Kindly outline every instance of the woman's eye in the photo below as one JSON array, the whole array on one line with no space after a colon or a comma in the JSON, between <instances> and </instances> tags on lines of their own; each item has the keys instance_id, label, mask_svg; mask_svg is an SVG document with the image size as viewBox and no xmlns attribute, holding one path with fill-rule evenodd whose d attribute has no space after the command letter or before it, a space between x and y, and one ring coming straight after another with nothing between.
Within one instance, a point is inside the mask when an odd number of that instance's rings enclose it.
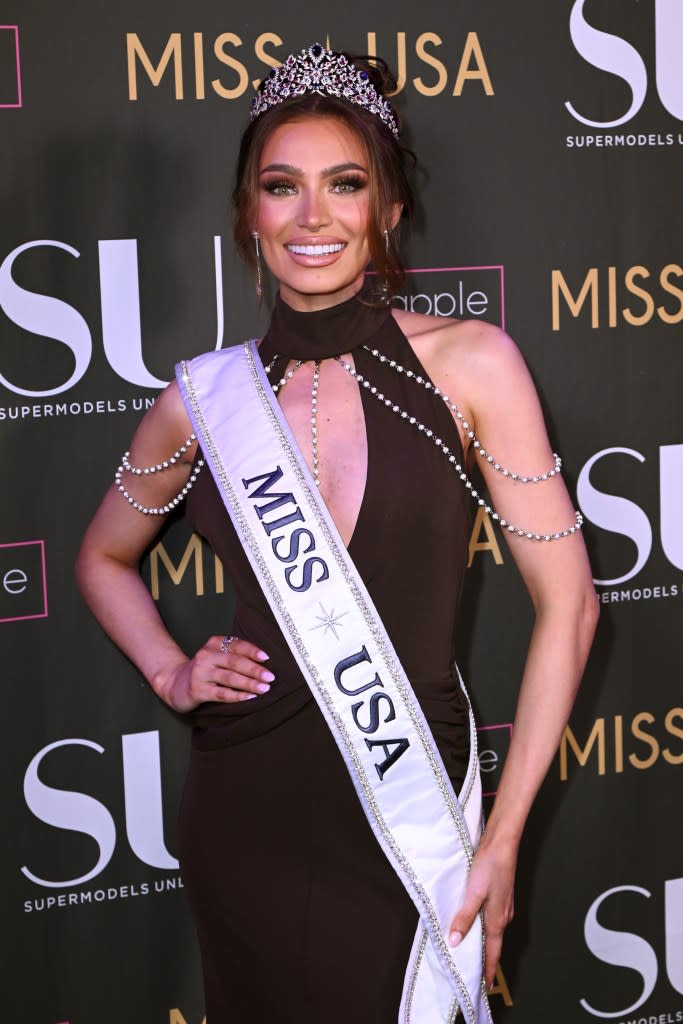
<instances>
[{"instance_id":1,"label":"woman's eye","mask_svg":"<svg viewBox=\"0 0 683 1024\"><path fill-rule=\"evenodd\" d=\"M285 181L270 181L263 184L264 190L273 195L280 196L286 196L294 194L295 190L293 183Z\"/></svg>"},{"instance_id":2,"label":"woman's eye","mask_svg":"<svg viewBox=\"0 0 683 1024\"><path fill-rule=\"evenodd\" d=\"M356 178L346 178L335 181L332 185L332 190L339 193L353 193L365 187L366 183L364 179L358 177Z\"/></svg>"}]
</instances>

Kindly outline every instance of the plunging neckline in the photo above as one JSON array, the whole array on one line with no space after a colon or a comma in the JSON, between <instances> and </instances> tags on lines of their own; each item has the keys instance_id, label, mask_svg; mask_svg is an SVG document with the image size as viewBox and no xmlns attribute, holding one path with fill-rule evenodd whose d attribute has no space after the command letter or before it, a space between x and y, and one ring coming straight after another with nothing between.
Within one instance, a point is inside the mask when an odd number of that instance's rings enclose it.
<instances>
[{"instance_id":1,"label":"plunging neckline","mask_svg":"<svg viewBox=\"0 0 683 1024\"><path fill-rule=\"evenodd\" d=\"M318 493L328 515L339 537L342 544L349 553L357 538L362 517L368 501L371 482L376 473L376 467L371 468L371 463L374 459L374 452L375 446L371 441L370 433L367 423L367 409L371 406L366 406L366 399L370 398L363 393L367 390L358 386L365 437L366 457L365 477L360 500L353 527L348 541L344 540L339 526L321 492L314 484L312 489ZM295 435L291 424L277 396L273 396L274 401L285 424L292 443L296 448L302 464L311 477L313 472L306 461L305 454ZM263 355L260 344L257 349L263 363ZM340 367L338 372L346 372ZM261 344L266 340L263 338Z\"/></svg>"},{"instance_id":2,"label":"plunging neckline","mask_svg":"<svg viewBox=\"0 0 683 1024\"><path fill-rule=\"evenodd\" d=\"M275 355L279 356L275 372L282 376L287 363L293 361L322 361L350 353L352 357L393 319L390 306L373 304L369 288L363 287L354 296L340 303L318 310L305 312L293 309L277 294L269 327L259 347L263 363L269 363ZM349 553L357 540L367 506L376 469L374 448L367 425L367 407L363 388L359 386L359 392L366 444L366 465L364 482L350 537L345 541L327 503L322 501L346 549ZM301 445L297 441L281 406L282 413L304 462L305 458ZM345 373L340 366L339 373Z\"/></svg>"},{"instance_id":3,"label":"plunging neckline","mask_svg":"<svg viewBox=\"0 0 683 1024\"><path fill-rule=\"evenodd\" d=\"M426 381L433 383L407 337L393 316L391 308L368 305L360 300L365 293L361 291L351 299L332 307L308 313L293 310L278 296L269 328L259 347L260 358L266 366L276 356L280 357L270 376L275 379L282 375L288 362L300 359L304 361L329 359L348 352L363 363L372 357L365 351L376 347L384 351L394 337L401 347L392 356ZM368 416L374 417L377 411L372 404L378 401L368 388L359 385L367 452L365 480L353 528L349 540L345 542L327 503L321 499L342 543L350 555L359 550L367 531L370 508L381 507L382 498L378 488L382 472L379 464L381 440L368 425ZM448 433L452 440L452 450L462 452L461 440L455 422L448 411L435 402L435 415L440 417L445 413L448 419L448 428L444 422L439 431L443 438ZM278 402L278 406L303 462L307 466L304 453L293 433L283 409ZM409 393L398 402L404 410L412 407ZM404 376L391 373L398 389L402 388ZM378 374L382 364L377 364Z\"/></svg>"}]
</instances>

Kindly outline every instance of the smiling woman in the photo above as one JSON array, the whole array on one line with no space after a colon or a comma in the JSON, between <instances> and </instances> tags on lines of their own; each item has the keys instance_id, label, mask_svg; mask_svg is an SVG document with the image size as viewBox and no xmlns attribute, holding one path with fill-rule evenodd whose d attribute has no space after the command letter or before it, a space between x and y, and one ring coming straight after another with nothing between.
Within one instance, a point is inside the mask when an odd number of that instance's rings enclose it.
<instances>
[{"instance_id":1,"label":"smiling woman","mask_svg":"<svg viewBox=\"0 0 683 1024\"><path fill-rule=\"evenodd\" d=\"M358 139L343 122L319 116L279 125L268 138L262 152L259 177L261 192L255 225L265 261L279 282L281 298L295 309L311 310L352 297L361 288L370 256L367 239L369 204L369 175L363 148ZM297 167L293 162L302 151L306 157L306 168Z\"/></svg>"},{"instance_id":2,"label":"smiling woman","mask_svg":"<svg viewBox=\"0 0 683 1024\"><path fill-rule=\"evenodd\" d=\"M392 294L398 292L403 282L397 228L400 217L409 218L415 204L409 175L416 159L378 117L361 103L352 103L338 95L307 91L271 106L254 119L243 135L238 160L233 198L236 211L235 238L238 248L249 265L256 270L256 253L253 234L264 230L259 224L264 189L282 197L306 194L310 201L312 181L304 182L301 154L305 152L307 168L318 177L317 189L324 183L328 193L355 197L355 205L365 220L366 261L359 273L364 273L369 259ZM371 64L356 57L355 64L374 86L377 96L391 92L396 85L382 61ZM334 143L327 156L337 153L340 159L330 163L316 135L324 127L327 141ZM305 245L315 241L306 228ZM279 157L275 156L274 143L282 147ZM392 110L393 123L398 123ZM308 284L306 294L312 295Z\"/></svg>"},{"instance_id":3,"label":"smiling woman","mask_svg":"<svg viewBox=\"0 0 683 1024\"><path fill-rule=\"evenodd\" d=\"M106 630L138 666L160 698L194 725L190 766L180 815L179 856L202 952L208 1024L410 1024L451 1024L459 1010L467 1024L490 1024L485 983L492 984L512 906L515 865L524 821L562 735L591 640L598 610L579 526L550 446L531 378L514 343L495 326L394 310L389 302L402 278L396 226L411 210L410 153L399 144L397 117L384 96L394 88L384 68L315 45L290 58L261 85L240 148L234 193L236 245L260 278L260 255L280 285L268 329L262 341L207 354L178 367L178 376L145 417L83 542L77 571L85 596ZM510 748L486 832L481 836L481 796L473 718L454 660L454 640L465 573L471 499L503 528L536 612ZM227 637L213 636L189 658L167 632L136 568L165 515L186 497L190 522L208 539L235 585L238 606ZM467 474L475 454L492 497L482 498ZM379 285L375 295L364 278L371 263Z\"/></svg>"}]
</instances>

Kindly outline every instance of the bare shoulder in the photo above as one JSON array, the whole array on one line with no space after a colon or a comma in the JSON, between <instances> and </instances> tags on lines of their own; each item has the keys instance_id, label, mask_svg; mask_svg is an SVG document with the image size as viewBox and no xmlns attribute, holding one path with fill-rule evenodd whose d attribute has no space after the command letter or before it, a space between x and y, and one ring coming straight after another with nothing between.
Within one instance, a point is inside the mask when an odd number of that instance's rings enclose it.
<instances>
[{"instance_id":1,"label":"bare shoulder","mask_svg":"<svg viewBox=\"0 0 683 1024\"><path fill-rule=\"evenodd\" d=\"M192 427L177 382L174 380L161 392L140 423L131 446L131 460L147 465L166 459L190 439L192 432ZM193 459L196 443L189 445L179 461L187 462Z\"/></svg>"},{"instance_id":2,"label":"bare shoulder","mask_svg":"<svg viewBox=\"0 0 683 1024\"><path fill-rule=\"evenodd\" d=\"M504 330L493 324L478 319L460 320L396 310L394 314L397 323L410 342L417 357L437 383L451 377L458 381L458 393L473 403L480 391L493 385L504 387L506 383L512 385L521 377L529 377L520 349Z\"/></svg>"},{"instance_id":3,"label":"bare shoulder","mask_svg":"<svg viewBox=\"0 0 683 1024\"><path fill-rule=\"evenodd\" d=\"M503 329L486 321L475 319L460 320L448 317L442 317L394 309L392 313L398 325L418 355L420 350L456 350L464 355L469 354L473 355L478 354L481 358L488 359L504 358L508 350L518 351L516 345Z\"/></svg>"}]
</instances>

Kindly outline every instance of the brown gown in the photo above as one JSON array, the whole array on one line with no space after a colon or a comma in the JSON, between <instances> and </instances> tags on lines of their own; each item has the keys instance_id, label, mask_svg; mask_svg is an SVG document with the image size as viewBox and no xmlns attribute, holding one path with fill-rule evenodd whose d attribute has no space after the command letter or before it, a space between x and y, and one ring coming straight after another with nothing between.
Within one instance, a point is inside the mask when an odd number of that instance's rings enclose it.
<instances>
[{"instance_id":1,"label":"brown gown","mask_svg":"<svg viewBox=\"0 0 683 1024\"><path fill-rule=\"evenodd\" d=\"M208 1024L393 1024L397 1019L405 970L417 922L416 910L372 834L338 750L275 621L230 522L210 473L203 471L188 498L188 517L221 558L238 596L233 632L267 650L276 680L267 694L239 704L204 704L194 714L192 753L179 821L179 852L183 877L200 940ZM465 776L468 750L467 712L454 678L454 638L466 560L469 513L466 492L446 456L424 434L361 388L368 441L367 484L349 552L369 591L426 716L457 793ZM388 309L371 308L355 298L318 313L297 313L279 299L260 350L264 364L281 355L270 376L278 381L289 358L324 358L352 350L357 369L398 406L428 426L460 457L461 445L453 418L442 400L363 349L366 344L429 379Z\"/></svg>"}]
</instances>

